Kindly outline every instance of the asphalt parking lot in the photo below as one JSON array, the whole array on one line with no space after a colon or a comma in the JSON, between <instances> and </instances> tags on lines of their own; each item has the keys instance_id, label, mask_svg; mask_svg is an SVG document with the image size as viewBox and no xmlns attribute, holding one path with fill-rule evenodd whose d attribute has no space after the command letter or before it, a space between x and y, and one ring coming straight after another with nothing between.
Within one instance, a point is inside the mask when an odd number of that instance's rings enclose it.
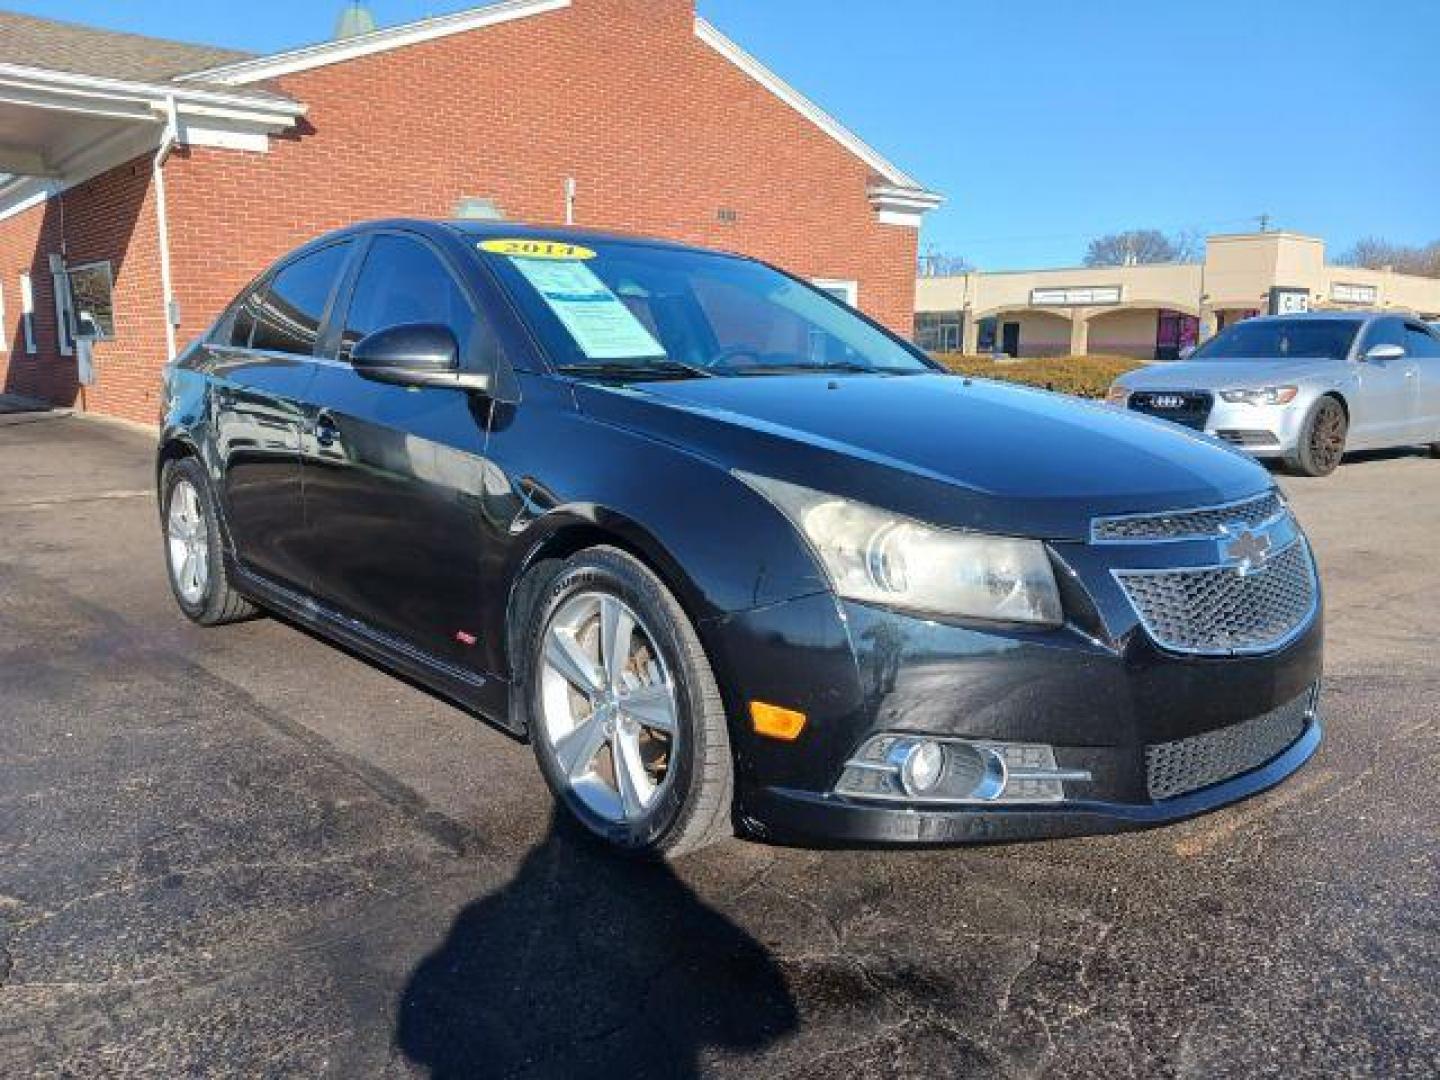
<instances>
[{"instance_id":1,"label":"asphalt parking lot","mask_svg":"<svg viewBox=\"0 0 1440 1080\"><path fill-rule=\"evenodd\" d=\"M1314 762L1284 786L1248 803L1168 829L1121 837L929 852L811 852L732 842L665 868L618 864L551 828L548 798L525 745L274 619L203 631L182 619L167 593L151 489L151 442L141 433L93 420L28 414L0 419L0 1074L673 1075L1434 1076L1440 1059L1440 658L1440 462L1414 453L1353 460L1328 480L1283 480L1315 542L1328 592L1327 740Z\"/></svg>"}]
</instances>

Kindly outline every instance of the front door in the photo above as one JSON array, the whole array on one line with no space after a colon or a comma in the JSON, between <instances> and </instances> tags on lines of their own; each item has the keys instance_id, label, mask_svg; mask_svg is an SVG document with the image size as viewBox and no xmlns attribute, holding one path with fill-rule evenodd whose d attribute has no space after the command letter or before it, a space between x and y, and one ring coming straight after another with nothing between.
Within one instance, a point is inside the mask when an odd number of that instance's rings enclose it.
<instances>
[{"instance_id":1,"label":"front door","mask_svg":"<svg viewBox=\"0 0 1440 1080\"><path fill-rule=\"evenodd\" d=\"M1001 338L1002 338L1001 350L1005 355L1014 358L1019 356L1020 338L1020 324L1016 322L1004 322L1002 326Z\"/></svg>"},{"instance_id":2,"label":"front door","mask_svg":"<svg viewBox=\"0 0 1440 1080\"><path fill-rule=\"evenodd\" d=\"M1160 310L1157 316L1156 347L1154 357L1157 361L1175 361L1185 349L1193 347L1198 343L1199 321L1196 317L1183 313L1170 310Z\"/></svg>"},{"instance_id":3,"label":"front door","mask_svg":"<svg viewBox=\"0 0 1440 1080\"><path fill-rule=\"evenodd\" d=\"M308 398L315 373L314 354L320 329L352 245L347 241L304 253L280 267L271 277L252 286L216 328L220 339L207 344L213 364L214 425L222 476L219 493L238 561L247 568L292 587L305 588L308 575L303 554L306 539L302 492L302 440L315 415Z\"/></svg>"},{"instance_id":4,"label":"front door","mask_svg":"<svg viewBox=\"0 0 1440 1080\"><path fill-rule=\"evenodd\" d=\"M1416 430L1413 437L1418 442L1435 444L1440 441L1440 337L1422 324L1407 324L1407 348L1412 362L1416 387Z\"/></svg>"},{"instance_id":5,"label":"front door","mask_svg":"<svg viewBox=\"0 0 1440 1080\"><path fill-rule=\"evenodd\" d=\"M1374 448L1402 445L1411 440L1415 428L1418 396L1415 358L1406 356L1390 360L1364 360L1357 365L1358 390L1351 408L1351 444L1357 448ZM1395 345L1408 349L1404 323L1401 318L1382 318L1370 323L1360 346L1360 356L1378 344Z\"/></svg>"},{"instance_id":6,"label":"front door","mask_svg":"<svg viewBox=\"0 0 1440 1080\"><path fill-rule=\"evenodd\" d=\"M322 405L314 421L312 454L307 459L305 498L314 594L324 602L382 635L457 666L474 669L480 616L483 527L475 502L481 487L490 402L462 389L401 387L365 379L348 364L348 350L366 334L405 322L449 325L458 340L463 364L474 354L483 330L470 296L429 243L412 234L385 231L371 238L349 299L334 360L320 363L314 395Z\"/></svg>"}]
</instances>

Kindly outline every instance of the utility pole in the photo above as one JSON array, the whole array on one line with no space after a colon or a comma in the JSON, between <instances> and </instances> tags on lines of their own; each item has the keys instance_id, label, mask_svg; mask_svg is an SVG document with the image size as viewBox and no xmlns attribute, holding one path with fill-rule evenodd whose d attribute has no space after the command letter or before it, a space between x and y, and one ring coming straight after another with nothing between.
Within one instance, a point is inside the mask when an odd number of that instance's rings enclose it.
<instances>
[{"instance_id":1,"label":"utility pole","mask_svg":"<svg viewBox=\"0 0 1440 1080\"><path fill-rule=\"evenodd\" d=\"M1262 233L1268 233L1271 219L1271 215L1267 213L1263 213L1258 216L1259 230Z\"/></svg>"}]
</instances>

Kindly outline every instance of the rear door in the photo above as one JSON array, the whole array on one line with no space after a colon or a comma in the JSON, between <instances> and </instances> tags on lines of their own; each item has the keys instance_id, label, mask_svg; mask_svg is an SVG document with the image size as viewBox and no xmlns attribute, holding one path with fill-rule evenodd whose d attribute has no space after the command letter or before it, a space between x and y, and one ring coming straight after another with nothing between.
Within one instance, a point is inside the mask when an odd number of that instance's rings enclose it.
<instances>
[{"instance_id":1,"label":"rear door","mask_svg":"<svg viewBox=\"0 0 1440 1080\"><path fill-rule=\"evenodd\" d=\"M1413 436L1419 442L1431 443L1440 442L1440 336L1419 322L1406 325L1408 348L1413 367L1416 390L1416 429Z\"/></svg>"},{"instance_id":2,"label":"rear door","mask_svg":"<svg viewBox=\"0 0 1440 1080\"><path fill-rule=\"evenodd\" d=\"M477 498L483 487L483 458L491 402L466 390L441 387L402 387L364 379L349 363L349 350L359 339L379 329L403 323L441 323L450 327L460 345L462 364L475 371L488 328L479 319L474 301L439 251L418 234L388 231L373 233L340 316L333 359L321 362L313 395L322 406L314 416L314 450L306 471L307 552L313 568L313 591L322 601L384 636L461 667L471 667L480 616L480 569L484 543Z\"/></svg>"},{"instance_id":3,"label":"rear door","mask_svg":"<svg viewBox=\"0 0 1440 1080\"><path fill-rule=\"evenodd\" d=\"M1400 359L1364 361L1357 365L1358 392L1351 406L1351 445L1357 448L1403 445L1412 438L1416 413L1415 361L1408 354ZM1380 344L1408 347L1404 319L1387 317L1374 320L1365 329L1358 356Z\"/></svg>"},{"instance_id":4,"label":"rear door","mask_svg":"<svg viewBox=\"0 0 1440 1080\"><path fill-rule=\"evenodd\" d=\"M301 252L248 289L224 324L227 340L211 346L216 361L213 374L214 425L222 472L221 499L237 558L244 566L277 581L303 589L308 571L303 563L302 441L315 413L306 400L315 374L314 357L321 329L352 246L348 240Z\"/></svg>"}]
</instances>

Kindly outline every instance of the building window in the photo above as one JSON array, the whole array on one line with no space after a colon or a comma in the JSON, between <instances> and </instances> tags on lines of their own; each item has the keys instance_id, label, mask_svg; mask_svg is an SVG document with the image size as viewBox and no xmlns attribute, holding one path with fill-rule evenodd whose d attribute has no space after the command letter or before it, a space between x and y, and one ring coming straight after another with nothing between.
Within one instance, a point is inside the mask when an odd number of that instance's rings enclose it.
<instances>
[{"instance_id":1,"label":"building window","mask_svg":"<svg viewBox=\"0 0 1440 1080\"><path fill-rule=\"evenodd\" d=\"M114 335L113 278L111 262L103 261L76 266L68 270L69 290L77 335L95 340L112 340Z\"/></svg>"},{"instance_id":2,"label":"building window","mask_svg":"<svg viewBox=\"0 0 1440 1080\"><path fill-rule=\"evenodd\" d=\"M817 278L810 281L814 286L828 293L852 307L858 307L858 283L852 280Z\"/></svg>"},{"instance_id":3,"label":"building window","mask_svg":"<svg viewBox=\"0 0 1440 1080\"><path fill-rule=\"evenodd\" d=\"M29 272L20 274L21 318L21 323L25 350L27 354L34 355L37 351L34 327L34 300L33 285Z\"/></svg>"},{"instance_id":4,"label":"building window","mask_svg":"<svg viewBox=\"0 0 1440 1080\"><path fill-rule=\"evenodd\" d=\"M963 314L958 311L946 312L918 312L915 317L914 341L919 348L932 353L959 353L962 347Z\"/></svg>"}]
</instances>

